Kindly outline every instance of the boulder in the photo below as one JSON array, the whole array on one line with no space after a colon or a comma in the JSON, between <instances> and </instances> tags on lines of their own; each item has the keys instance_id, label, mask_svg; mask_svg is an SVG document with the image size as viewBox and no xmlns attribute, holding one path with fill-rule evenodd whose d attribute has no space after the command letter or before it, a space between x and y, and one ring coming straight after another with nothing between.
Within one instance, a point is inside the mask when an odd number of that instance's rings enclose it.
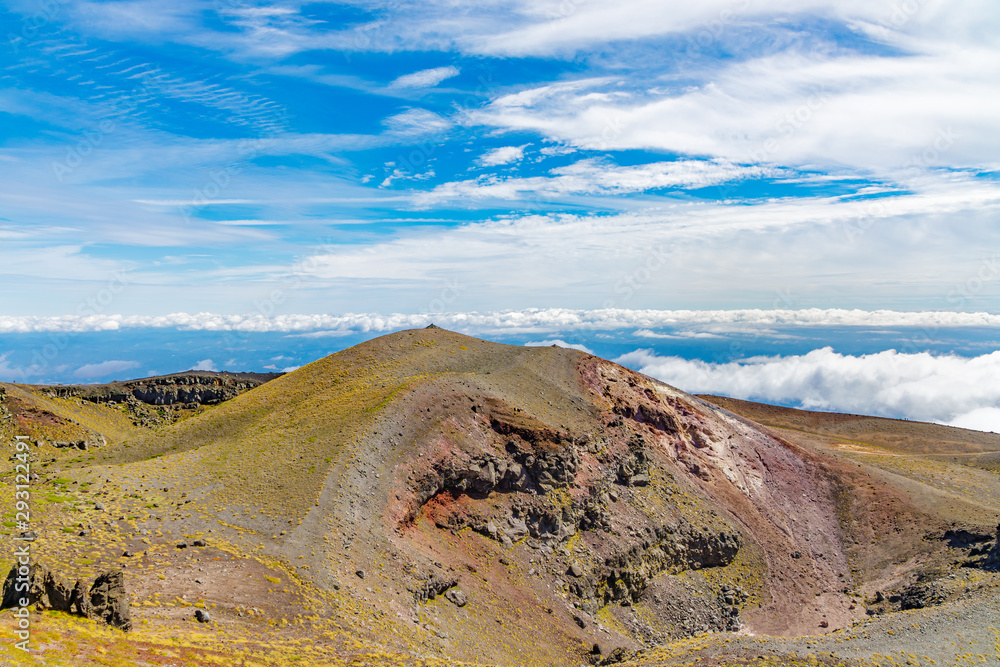
<instances>
[{"instance_id":1,"label":"boulder","mask_svg":"<svg viewBox=\"0 0 1000 667\"><path fill-rule=\"evenodd\" d=\"M998 524L996 532L996 541L992 549L988 554L985 563L985 568L993 570L1000 570L1000 524Z\"/></svg>"},{"instance_id":2,"label":"boulder","mask_svg":"<svg viewBox=\"0 0 1000 667\"><path fill-rule=\"evenodd\" d=\"M207 623L211 622L210 614L206 611L201 609L196 609L195 614L194 614L197 621L201 623Z\"/></svg>"},{"instance_id":3,"label":"boulder","mask_svg":"<svg viewBox=\"0 0 1000 667\"><path fill-rule=\"evenodd\" d=\"M131 630L132 624L128 597L124 584L124 572L119 570L104 573L98 576L90 590L90 618L103 620L111 626L127 631Z\"/></svg>"},{"instance_id":4,"label":"boulder","mask_svg":"<svg viewBox=\"0 0 1000 667\"><path fill-rule=\"evenodd\" d=\"M91 609L89 592L84 583L78 580L75 584L71 596L70 605L72 610L75 606L75 612L82 616L91 618Z\"/></svg>"},{"instance_id":5,"label":"boulder","mask_svg":"<svg viewBox=\"0 0 1000 667\"><path fill-rule=\"evenodd\" d=\"M12 567L3 585L3 597L0 609L19 607L23 598L28 601L27 606L36 605L40 609L52 609L58 611L69 612L72 604L72 591L69 586L43 565L37 562L28 566L28 574L26 578L18 579L18 564ZM26 585L27 590L18 590L19 583Z\"/></svg>"},{"instance_id":6,"label":"boulder","mask_svg":"<svg viewBox=\"0 0 1000 667\"><path fill-rule=\"evenodd\" d=\"M451 588L445 592L444 597L449 601L459 607L463 607L467 605L468 599L464 592L457 588Z\"/></svg>"},{"instance_id":7,"label":"boulder","mask_svg":"<svg viewBox=\"0 0 1000 667\"><path fill-rule=\"evenodd\" d=\"M72 590L67 584L57 577L50 571L46 571L43 581L43 585L49 608L57 611L70 612L72 600Z\"/></svg>"},{"instance_id":8,"label":"boulder","mask_svg":"<svg viewBox=\"0 0 1000 667\"><path fill-rule=\"evenodd\" d=\"M41 587L35 583L39 576L44 576L44 572L38 571L41 567L37 563L29 565L27 579L18 580L18 566L15 562L4 581L2 602L0 602L0 609L5 609L19 607L22 598L28 598L28 605L33 604L37 599L37 594ZM25 589L25 582L28 587Z\"/></svg>"}]
</instances>

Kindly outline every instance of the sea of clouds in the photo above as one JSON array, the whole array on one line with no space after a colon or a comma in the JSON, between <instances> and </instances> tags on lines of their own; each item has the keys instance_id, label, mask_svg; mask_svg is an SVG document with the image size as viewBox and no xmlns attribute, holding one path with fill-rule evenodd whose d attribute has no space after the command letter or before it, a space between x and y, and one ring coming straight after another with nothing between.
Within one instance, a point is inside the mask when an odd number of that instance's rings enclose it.
<instances>
[{"instance_id":1,"label":"sea of clouds","mask_svg":"<svg viewBox=\"0 0 1000 667\"><path fill-rule=\"evenodd\" d=\"M1000 432L1000 351L971 358L923 353L906 354L891 350L857 356L840 354L827 346L802 355L755 357L724 363L712 363L669 356L659 356L650 350L638 350L619 357L616 361L692 393L706 393L817 410L893 417L935 422L977 430Z\"/></svg>"},{"instance_id":2,"label":"sea of clouds","mask_svg":"<svg viewBox=\"0 0 1000 667\"><path fill-rule=\"evenodd\" d=\"M643 329L697 325L766 326L801 326L920 327L930 330L954 327L1000 327L1000 315L978 312L865 310L855 309L818 309L655 310L645 309L607 308L590 310L558 308L533 309L470 312L390 314L371 313L266 315L260 314L175 313L163 315L132 315L106 314L43 316L0 316L0 333L112 331L147 328L175 328L190 331L315 332L386 332L434 324L470 333L501 331L621 330L632 327Z\"/></svg>"}]
</instances>

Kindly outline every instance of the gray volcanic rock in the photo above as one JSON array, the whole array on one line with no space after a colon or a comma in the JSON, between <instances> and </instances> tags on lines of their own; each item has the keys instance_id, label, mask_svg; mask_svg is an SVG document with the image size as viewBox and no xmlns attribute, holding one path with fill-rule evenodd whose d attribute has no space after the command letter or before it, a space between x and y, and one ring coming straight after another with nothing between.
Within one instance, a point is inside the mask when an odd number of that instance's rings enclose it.
<instances>
[{"instance_id":1,"label":"gray volcanic rock","mask_svg":"<svg viewBox=\"0 0 1000 667\"><path fill-rule=\"evenodd\" d=\"M213 405L230 399L281 375L280 373L239 373L190 371L190 372L94 386L86 385L54 386L46 387L46 394L61 398L76 397L96 403L128 403L133 401L156 406L181 405Z\"/></svg>"},{"instance_id":2,"label":"gray volcanic rock","mask_svg":"<svg viewBox=\"0 0 1000 667\"><path fill-rule=\"evenodd\" d=\"M124 584L124 573L120 570L104 573L98 576L90 590L90 618L101 619L107 623L124 631L131 631L132 624L128 597Z\"/></svg>"},{"instance_id":3,"label":"gray volcanic rock","mask_svg":"<svg viewBox=\"0 0 1000 667\"><path fill-rule=\"evenodd\" d=\"M1000 523L997 527L996 541L992 549L989 553L985 562L985 568L993 570L1000 570Z\"/></svg>"},{"instance_id":4,"label":"gray volcanic rock","mask_svg":"<svg viewBox=\"0 0 1000 667\"><path fill-rule=\"evenodd\" d=\"M3 598L0 609L20 607L22 599L27 601L27 606L36 605L40 609L49 609L76 614L104 622L128 632L132 626L128 596L124 584L124 574L121 570L108 572L99 575L89 590L80 580L71 588L39 562L28 566L28 576L19 578L17 563L12 567L3 585Z\"/></svg>"},{"instance_id":5,"label":"gray volcanic rock","mask_svg":"<svg viewBox=\"0 0 1000 667\"><path fill-rule=\"evenodd\" d=\"M18 579L18 564L12 567L3 585L3 598L0 609L19 607L22 600L27 600L27 606L35 605L39 608L67 612L71 611L74 591L45 566L37 562L30 565L27 577ZM26 590L18 590L19 584L22 589L26 586Z\"/></svg>"},{"instance_id":6,"label":"gray volcanic rock","mask_svg":"<svg viewBox=\"0 0 1000 667\"><path fill-rule=\"evenodd\" d=\"M29 572L26 578L27 586L25 590L18 590L20 582L20 588L25 589L24 583L18 581L18 566L15 562L4 581L2 603L0 603L0 609L19 607L21 598L28 598L28 605L34 604L43 590L41 582L45 574L45 568L36 563L29 565Z\"/></svg>"},{"instance_id":7,"label":"gray volcanic rock","mask_svg":"<svg viewBox=\"0 0 1000 667\"><path fill-rule=\"evenodd\" d=\"M466 606L468 599L464 592L457 588L451 588L445 592L445 598L457 606L462 607Z\"/></svg>"}]
</instances>

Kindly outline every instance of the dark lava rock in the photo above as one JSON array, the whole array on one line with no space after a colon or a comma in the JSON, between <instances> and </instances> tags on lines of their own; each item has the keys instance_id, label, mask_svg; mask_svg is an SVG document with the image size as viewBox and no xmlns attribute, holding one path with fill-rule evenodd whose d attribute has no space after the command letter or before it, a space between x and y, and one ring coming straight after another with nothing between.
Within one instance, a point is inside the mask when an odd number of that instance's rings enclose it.
<instances>
[{"instance_id":1,"label":"dark lava rock","mask_svg":"<svg viewBox=\"0 0 1000 667\"><path fill-rule=\"evenodd\" d=\"M79 579L75 584L71 596L71 607L75 607L76 613L89 618L91 615L91 608L88 589Z\"/></svg>"},{"instance_id":2,"label":"dark lava rock","mask_svg":"<svg viewBox=\"0 0 1000 667\"><path fill-rule=\"evenodd\" d=\"M124 584L124 573L120 570L103 573L98 576L90 590L91 618L101 619L110 625L126 631L131 630L132 626L128 597Z\"/></svg>"},{"instance_id":3,"label":"dark lava rock","mask_svg":"<svg viewBox=\"0 0 1000 667\"><path fill-rule=\"evenodd\" d=\"M633 654L622 647L618 647L611 652L608 657L601 660L598 664L602 666L615 664L623 662L631 658Z\"/></svg>"},{"instance_id":4,"label":"dark lava rock","mask_svg":"<svg viewBox=\"0 0 1000 667\"><path fill-rule=\"evenodd\" d=\"M899 597L900 606L901 610L918 609L942 603L945 595L932 584L917 583L902 591Z\"/></svg>"},{"instance_id":5,"label":"dark lava rock","mask_svg":"<svg viewBox=\"0 0 1000 667\"><path fill-rule=\"evenodd\" d=\"M26 576L20 578L16 564L11 570L4 582L2 608L20 607L22 601L27 601L27 606L34 605L38 608L78 614L94 619L98 619L127 632L132 626L130 615L128 597L124 587L124 574L120 571L105 573L99 576L89 591L80 580L71 588L43 565L36 563L29 566Z\"/></svg>"},{"instance_id":6,"label":"dark lava rock","mask_svg":"<svg viewBox=\"0 0 1000 667\"><path fill-rule=\"evenodd\" d=\"M434 599L439 595L452 588L458 583L457 579L440 576L436 574L427 579L415 592L414 595L416 602L424 602Z\"/></svg>"},{"instance_id":7,"label":"dark lava rock","mask_svg":"<svg viewBox=\"0 0 1000 667\"><path fill-rule=\"evenodd\" d=\"M987 569L996 570L1000 570L1000 524L998 524L996 534L996 542L991 551L990 551L984 564Z\"/></svg>"},{"instance_id":8,"label":"dark lava rock","mask_svg":"<svg viewBox=\"0 0 1000 667\"><path fill-rule=\"evenodd\" d=\"M12 567L3 585L3 597L0 609L19 607L22 600L27 600L27 606L34 605L41 609L51 609L68 612L72 602L72 591L67 584L57 577L41 563L29 564L26 576L18 578L18 564Z\"/></svg>"}]
</instances>

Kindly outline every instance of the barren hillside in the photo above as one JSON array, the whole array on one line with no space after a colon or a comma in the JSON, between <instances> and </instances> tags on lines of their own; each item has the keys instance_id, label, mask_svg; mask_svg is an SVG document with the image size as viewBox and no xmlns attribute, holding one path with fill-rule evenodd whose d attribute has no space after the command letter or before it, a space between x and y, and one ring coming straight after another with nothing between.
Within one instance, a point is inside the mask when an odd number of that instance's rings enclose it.
<instances>
[{"instance_id":1,"label":"barren hillside","mask_svg":"<svg viewBox=\"0 0 1000 667\"><path fill-rule=\"evenodd\" d=\"M7 387L8 433L77 427L95 435L93 448L33 446L35 554L70 580L124 567L135 621L132 633L115 635L68 615L48 611L34 624L50 664L80 664L79 658L153 664L231 663L234 654L251 664L347 664L409 664L570 665L627 660L660 665L700 650L707 660L725 660L726 651L712 642L754 635L785 637L839 633L874 614L889 617L910 604L937 608L996 588L988 562L999 512L994 473L981 463L1000 449L998 437L914 424L887 430L881 422L842 423L719 400L715 405L609 362L574 350L502 345L433 328L395 333L332 355L210 406L201 401L182 417L143 423L121 405L47 388ZM776 642L760 650L780 661L794 649ZM976 493L948 487L968 473ZM209 623L194 621L195 608L209 612Z\"/></svg>"}]
</instances>

